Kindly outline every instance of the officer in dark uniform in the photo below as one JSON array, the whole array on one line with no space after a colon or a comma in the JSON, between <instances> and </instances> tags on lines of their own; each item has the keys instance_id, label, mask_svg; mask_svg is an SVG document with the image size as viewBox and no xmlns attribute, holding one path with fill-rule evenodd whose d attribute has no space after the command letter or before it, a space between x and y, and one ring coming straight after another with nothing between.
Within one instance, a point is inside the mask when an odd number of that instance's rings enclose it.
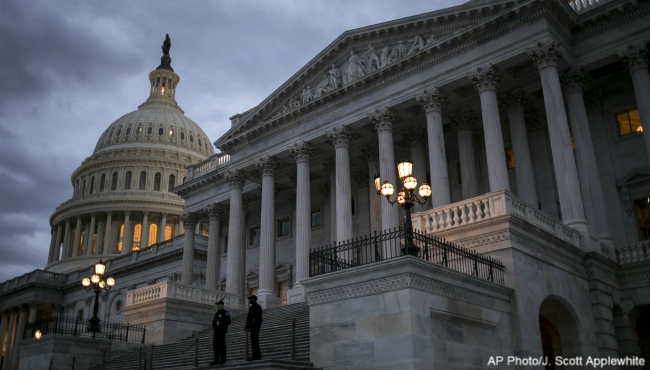
<instances>
[{"instance_id":1,"label":"officer in dark uniform","mask_svg":"<svg viewBox=\"0 0 650 370\"><path fill-rule=\"evenodd\" d=\"M231 318L228 311L224 310L224 302L220 300L216 303L218 310L215 314L212 321L212 327L214 331L213 343L214 361L210 363L210 365L225 364L226 360L226 342L225 340L228 326L231 322Z\"/></svg>"},{"instance_id":2,"label":"officer in dark uniform","mask_svg":"<svg viewBox=\"0 0 650 370\"><path fill-rule=\"evenodd\" d=\"M247 318L245 329L246 332L250 331L252 350L252 356L251 361L261 359L261 354L259 346L259 333L261 328L262 320L262 310L261 306L257 304L257 299L256 295L253 295L248 298L250 306Z\"/></svg>"}]
</instances>

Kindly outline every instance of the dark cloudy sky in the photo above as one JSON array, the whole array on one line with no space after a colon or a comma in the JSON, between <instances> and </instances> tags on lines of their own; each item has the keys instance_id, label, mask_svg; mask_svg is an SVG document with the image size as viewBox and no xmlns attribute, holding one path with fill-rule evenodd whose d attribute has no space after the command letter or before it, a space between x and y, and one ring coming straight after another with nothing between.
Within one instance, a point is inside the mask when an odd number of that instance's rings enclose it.
<instances>
[{"instance_id":1,"label":"dark cloudy sky","mask_svg":"<svg viewBox=\"0 0 650 370\"><path fill-rule=\"evenodd\" d=\"M1 0L0 9L0 282L43 267L46 263L50 239L49 216L58 205L71 197L70 175L93 150L102 131L120 116L137 108L149 95L148 73L158 66L165 33L170 33L172 65L181 78L175 97L187 116L197 122L213 142L229 127L228 117L255 106L344 31L461 4L463 0L317 0L125 1L41 1Z\"/></svg>"}]
</instances>

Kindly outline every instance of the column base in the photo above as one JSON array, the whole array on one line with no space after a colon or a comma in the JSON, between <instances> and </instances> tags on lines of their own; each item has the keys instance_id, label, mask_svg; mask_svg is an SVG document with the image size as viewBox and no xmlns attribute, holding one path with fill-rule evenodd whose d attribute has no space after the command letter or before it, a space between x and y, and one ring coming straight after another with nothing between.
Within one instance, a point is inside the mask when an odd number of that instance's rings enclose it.
<instances>
[{"instance_id":1,"label":"column base","mask_svg":"<svg viewBox=\"0 0 650 370\"><path fill-rule=\"evenodd\" d=\"M266 294L262 293L262 294L258 293L257 298L257 303L264 309L272 308L281 306L281 298L276 296L274 295L276 294Z\"/></svg>"},{"instance_id":2,"label":"column base","mask_svg":"<svg viewBox=\"0 0 650 370\"><path fill-rule=\"evenodd\" d=\"M307 298L306 296L305 287L301 285L295 284L297 285L293 288L288 290L287 297L287 304L292 304L306 302Z\"/></svg>"}]
</instances>

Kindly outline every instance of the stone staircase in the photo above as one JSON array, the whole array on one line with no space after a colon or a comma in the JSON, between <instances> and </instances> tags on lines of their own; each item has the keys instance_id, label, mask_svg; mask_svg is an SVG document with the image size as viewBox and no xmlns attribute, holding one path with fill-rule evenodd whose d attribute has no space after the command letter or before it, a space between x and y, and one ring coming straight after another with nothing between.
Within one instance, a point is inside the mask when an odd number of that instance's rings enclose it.
<instances>
[{"instance_id":1,"label":"stone staircase","mask_svg":"<svg viewBox=\"0 0 650 370\"><path fill-rule=\"evenodd\" d=\"M158 370L206 369L210 368L229 369L314 369L310 363L309 348L310 344L309 329L309 307L303 303L263 310L264 319L260 334L260 347L263 360L249 362L245 361L245 334L244 330L246 317L246 312L232 320L226 339L227 347L227 365L210 367L208 364L213 361L212 341L213 333L211 328L178 342L157 346L153 350L153 369ZM138 349L106 361L105 370L137 370L140 355ZM296 361L290 361L291 347L291 318L296 318ZM145 370L144 363L147 358L147 369L149 369L149 352L152 346L147 346L143 352L141 369ZM195 347L197 337L199 341L198 352L198 367L194 367ZM98 370L102 368L101 364L90 368L90 370ZM249 343L249 355L252 354Z\"/></svg>"}]
</instances>

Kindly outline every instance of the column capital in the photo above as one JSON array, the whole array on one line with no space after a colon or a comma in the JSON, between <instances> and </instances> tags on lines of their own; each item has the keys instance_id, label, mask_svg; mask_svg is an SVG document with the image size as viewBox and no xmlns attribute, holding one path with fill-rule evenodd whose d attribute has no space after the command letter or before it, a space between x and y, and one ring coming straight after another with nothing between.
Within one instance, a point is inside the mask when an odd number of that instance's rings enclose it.
<instances>
[{"instance_id":1,"label":"column capital","mask_svg":"<svg viewBox=\"0 0 650 370\"><path fill-rule=\"evenodd\" d=\"M523 111L524 105L528 102L528 98L526 97L524 92L520 90L512 90L514 91L509 91L502 97L501 101L501 105L505 107L509 112L514 112Z\"/></svg>"},{"instance_id":2,"label":"column capital","mask_svg":"<svg viewBox=\"0 0 650 370\"><path fill-rule=\"evenodd\" d=\"M168 215L168 213L164 212L160 214L162 215L161 216L166 218Z\"/></svg>"},{"instance_id":3,"label":"column capital","mask_svg":"<svg viewBox=\"0 0 650 370\"><path fill-rule=\"evenodd\" d=\"M368 117L373 124L378 132L384 130L392 130L393 123L396 123L396 116L394 110L387 107L385 107L380 109L376 109L375 111L368 114Z\"/></svg>"},{"instance_id":4,"label":"column capital","mask_svg":"<svg viewBox=\"0 0 650 370\"><path fill-rule=\"evenodd\" d=\"M366 146L361 148L361 151L366 161L370 162L375 161L375 162L379 161L379 151L378 144L375 140Z\"/></svg>"},{"instance_id":5,"label":"column capital","mask_svg":"<svg viewBox=\"0 0 650 370\"><path fill-rule=\"evenodd\" d=\"M20 305L20 311L22 312L26 312L30 310L30 307L28 303L24 303Z\"/></svg>"},{"instance_id":6,"label":"column capital","mask_svg":"<svg viewBox=\"0 0 650 370\"><path fill-rule=\"evenodd\" d=\"M124 211L123 211L125 215L126 216L130 216L131 211L130 210L126 210Z\"/></svg>"},{"instance_id":7,"label":"column capital","mask_svg":"<svg viewBox=\"0 0 650 370\"><path fill-rule=\"evenodd\" d=\"M334 160L330 158L331 159L326 160L323 162L323 166L325 170L328 174L333 175L335 174L335 162Z\"/></svg>"},{"instance_id":8,"label":"column capital","mask_svg":"<svg viewBox=\"0 0 650 370\"><path fill-rule=\"evenodd\" d=\"M211 203L206 206L205 209L209 216L210 220L217 220L221 218L225 213L226 209L226 207L215 202L216 203Z\"/></svg>"},{"instance_id":9,"label":"column capital","mask_svg":"<svg viewBox=\"0 0 650 370\"><path fill-rule=\"evenodd\" d=\"M427 131L424 127L414 127L407 131L404 135L405 140L407 144L409 144L411 148L425 147L428 140Z\"/></svg>"},{"instance_id":10,"label":"column capital","mask_svg":"<svg viewBox=\"0 0 650 370\"><path fill-rule=\"evenodd\" d=\"M640 44L627 46L628 48L617 53L618 57L623 63L630 72L631 72L639 68L649 68L648 57L649 57L647 45L645 42Z\"/></svg>"},{"instance_id":11,"label":"column capital","mask_svg":"<svg viewBox=\"0 0 650 370\"><path fill-rule=\"evenodd\" d=\"M147 216L148 218L148 216L150 212L151 211L143 211L143 216Z\"/></svg>"},{"instance_id":12,"label":"column capital","mask_svg":"<svg viewBox=\"0 0 650 370\"><path fill-rule=\"evenodd\" d=\"M294 158L296 162L309 162L310 157L314 150L310 146L307 142L303 140L295 144L289 148L290 155Z\"/></svg>"},{"instance_id":13,"label":"column capital","mask_svg":"<svg viewBox=\"0 0 650 370\"><path fill-rule=\"evenodd\" d=\"M473 126L477 120L476 113L472 110L468 108L464 108L452 114L450 117L451 122L457 127L457 131L460 132L467 131L471 131Z\"/></svg>"},{"instance_id":14,"label":"column capital","mask_svg":"<svg viewBox=\"0 0 650 370\"><path fill-rule=\"evenodd\" d=\"M105 212L107 217L109 216L113 217L112 216L113 211L107 211Z\"/></svg>"},{"instance_id":15,"label":"column capital","mask_svg":"<svg viewBox=\"0 0 650 370\"><path fill-rule=\"evenodd\" d=\"M423 108L427 113L431 111L441 111L442 107L446 104L446 95L443 89L436 86L434 86L430 89L422 91L424 92L420 95L416 95L415 99Z\"/></svg>"},{"instance_id":16,"label":"column capital","mask_svg":"<svg viewBox=\"0 0 650 370\"><path fill-rule=\"evenodd\" d=\"M500 77L497 75L498 69L490 63L487 67L483 68L477 68L476 73L469 73L468 78L472 83L477 91L480 93L487 90L495 90L498 85L500 81Z\"/></svg>"},{"instance_id":17,"label":"column capital","mask_svg":"<svg viewBox=\"0 0 650 370\"><path fill-rule=\"evenodd\" d=\"M41 302L34 300L32 300L28 302L28 305L32 308L37 308L40 303Z\"/></svg>"},{"instance_id":18,"label":"column capital","mask_svg":"<svg viewBox=\"0 0 650 370\"><path fill-rule=\"evenodd\" d=\"M227 171L224 175L224 177L228 182L229 180L230 186L232 189L234 187L242 189L246 180L246 176L242 171L235 169L236 170L231 170Z\"/></svg>"},{"instance_id":19,"label":"column capital","mask_svg":"<svg viewBox=\"0 0 650 370\"><path fill-rule=\"evenodd\" d=\"M561 56L561 51L559 45L554 41L552 40L546 43L539 42L536 47L527 51L528 56L533 60L533 65L537 67L539 71L544 68L549 66L553 66L557 67Z\"/></svg>"},{"instance_id":20,"label":"column capital","mask_svg":"<svg viewBox=\"0 0 650 370\"><path fill-rule=\"evenodd\" d=\"M581 68L579 67L570 68L565 70L560 80L562 88L565 90L565 93L575 93L577 92L582 93L584 84L588 81L589 75Z\"/></svg>"},{"instance_id":21,"label":"column capital","mask_svg":"<svg viewBox=\"0 0 650 370\"><path fill-rule=\"evenodd\" d=\"M269 155L260 158L258 163L256 163L256 167L259 169L262 176L273 176L275 171L279 166L279 165L275 159Z\"/></svg>"},{"instance_id":22,"label":"column capital","mask_svg":"<svg viewBox=\"0 0 650 370\"><path fill-rule=\"evenodd\" d=\"M603 94L601 88L585 93L584 98L585 104L588 110L592 112L600 111L603 106Z\"/></svg>"},{"instance_id":23,"label":"column capital","mask_svg":"<svg viewBox=\"0 0 650 370\"><path fill-rule=\"evenodd\" d=\"M327 137L331 140L335 147L335 148L344 146L345 147L349 147L349 141L352 135L347 127L342 125L343 126L336 127L331 130L326 132Z\"/></svg>"},{"instance_id":24,"label":"column capital","mask_svg":"<svg viewBox=\"0 0 650 370\"><path fill-rule=\"evenodd\" d=\"M185 212L187 213L183 213L180 217L182 223L185 228L186 229L195 228L199 220L198 219L193 213Z\"/></svg>"}]
</instances>

